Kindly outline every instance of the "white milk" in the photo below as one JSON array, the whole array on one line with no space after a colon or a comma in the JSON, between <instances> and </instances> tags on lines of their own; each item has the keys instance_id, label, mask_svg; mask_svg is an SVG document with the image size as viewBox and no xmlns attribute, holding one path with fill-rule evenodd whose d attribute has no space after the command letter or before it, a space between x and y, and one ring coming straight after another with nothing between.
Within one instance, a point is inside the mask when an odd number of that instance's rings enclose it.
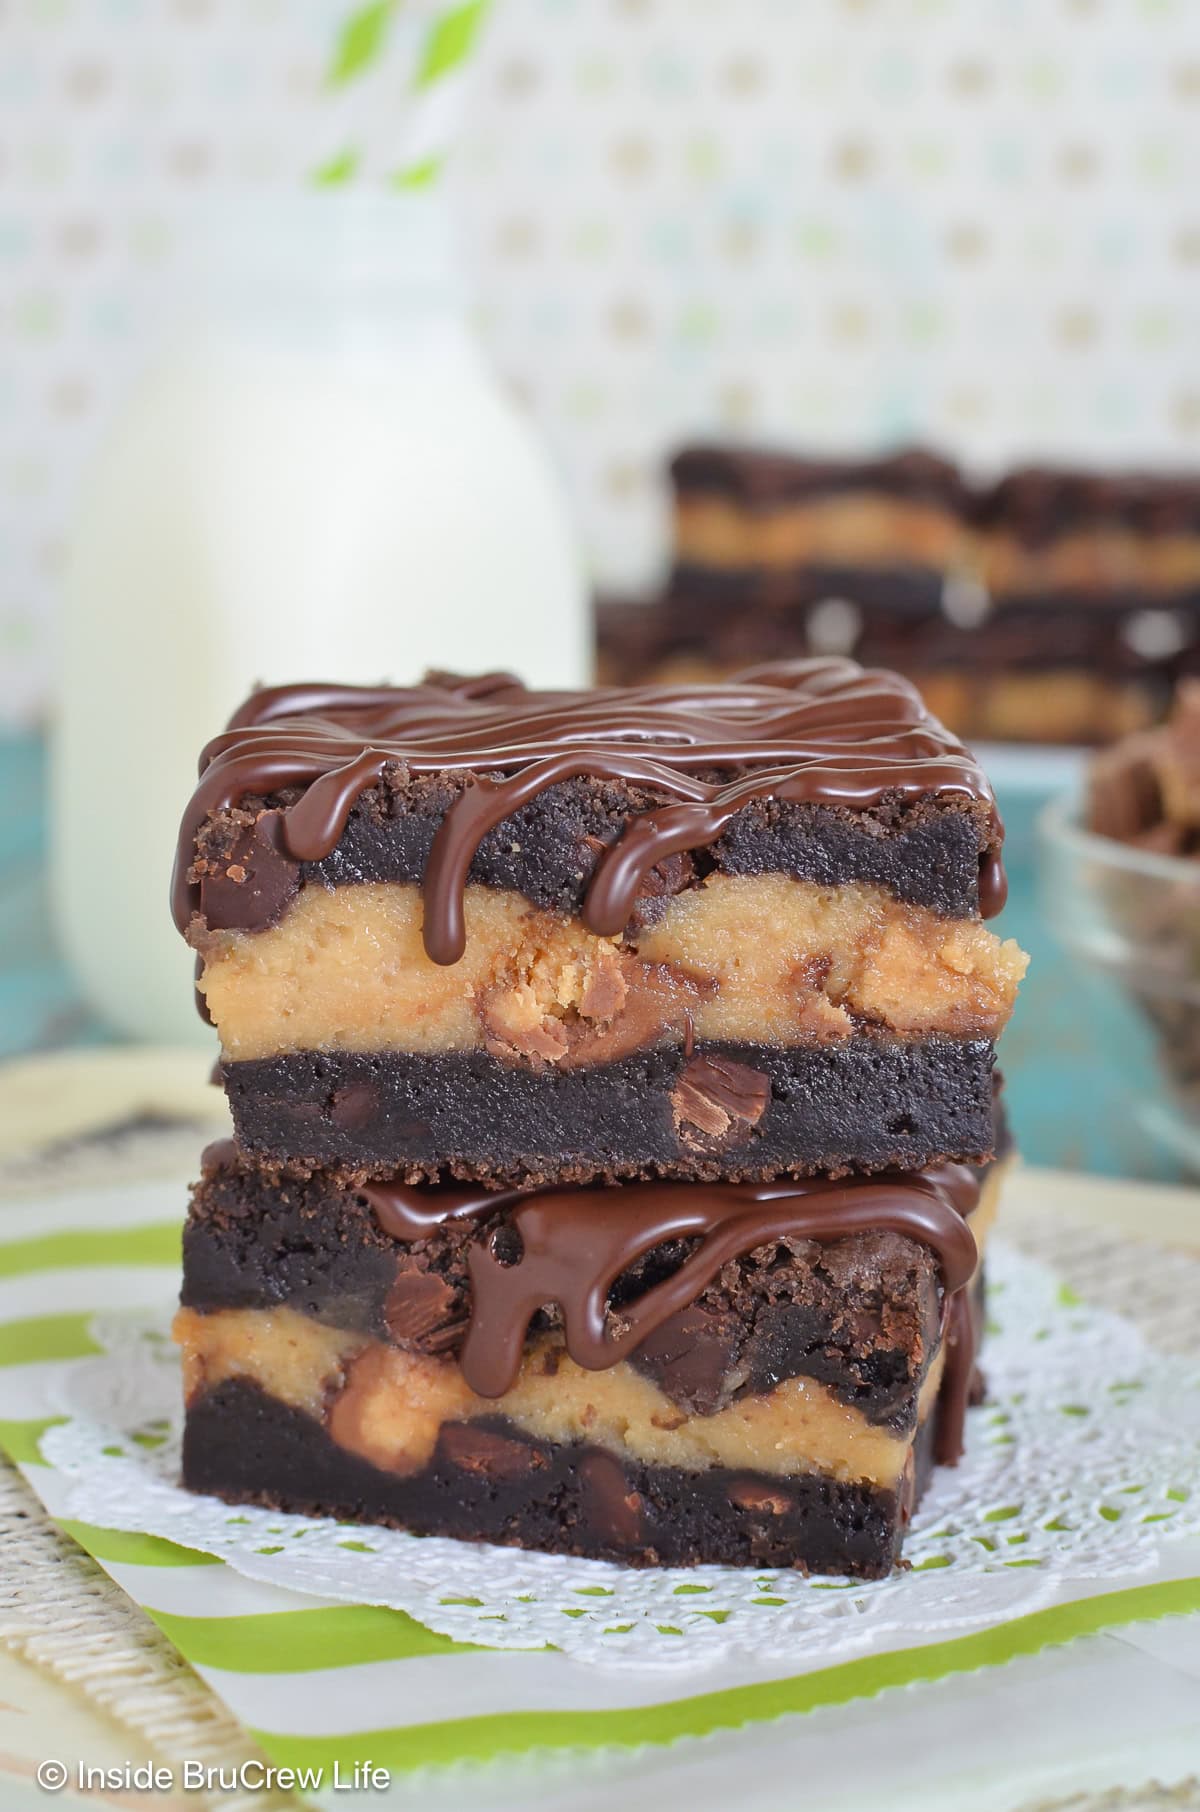
<instances>
[{"instance_id":1,"label":"white milk","mask_svg":"<svg viewBox=\"0 0 1200 1812\"><path fill-rule=\"evenodd\" d=\"M242 223L209 273L198 316L154 363L100 456L69 541L53 782L53 893L59 930L91 1003L123 1031L154 1040L209 1039L191 1004L190 956L170 921L166 893L179 818L194 783L198 752L258 680L412 681L428 668L511 668L536 685L576 685L586 680L590 643L582 577L558 490L534 436L491 379L456 306L443 232L430 202L396 197L366 204L316 195Z\"/></svg>"}]
</instances>

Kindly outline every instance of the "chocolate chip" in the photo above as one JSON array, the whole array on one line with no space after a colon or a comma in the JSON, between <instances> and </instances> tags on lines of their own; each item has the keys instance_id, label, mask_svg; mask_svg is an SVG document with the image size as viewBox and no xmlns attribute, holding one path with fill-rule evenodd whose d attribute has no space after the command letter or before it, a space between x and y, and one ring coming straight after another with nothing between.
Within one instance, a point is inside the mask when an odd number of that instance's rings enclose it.
<instances>
[{"instance_id":1,"label":"chocolate chip","mask_svg":"<svg viewBox=\"0 0 1200 1812\"><path fill-rule=\"evenodd\" d=\"M750 1512L778 1516L785 1514L792 1507L789 1497L781 1490L771 1490L761 1484L748 1480L736 1480L729 1485L728 1494L733 1506Z\"/></svg>"},{"instance_id":2,"label":"chocolate chip","mask_svg":"<svg viewBox=\"0 0 1200 1812\"><path fill-rule=\"evenodd\" d=\"M647 928L656 923L663 917L668 900L692 885L696 876L696 864L688 852L680 852L667 857L646 873L641 882L627 928L627 932Z\"/></svg>"},{"instance_id":3,"label":"chocolate chip","mask_svg":"<svg viewBox=\"0 0 1200 1812\"><path fill-rule=\"evenodd\" d=\"M650 1377L675 1404L692 1414L711 1415L722 1403L725 1383L738 1357L743 1326L734 1314L715 1314L694 1304L671 1316L641 1343L632 1360L639 1371Z\"/></svg>"},{"instance_id":4,"label":"chocolate chip","mask_svg":"<svg viewBox=\"0 0 1200 1812\"><path fill-rule=\"evenodd\" d=\"M369 1083L354 1083L334 1092L330 1102L329 1116L333 1123L344 1130L359 1131L367 1127L380 1112L381 1100L378 1090Z\"/></svg>"},{"instance_id":5,"label":"chocolate chip","mask_svg":"<svg viewBox=\"0 0 1200 1812\"><path fill-rule=\"evenodd\" d=\"M466 1324L466 1315L459 1293L440 1275L428 1271L403 1270L395 1277L384 1306L384 1321L397 1344L433 1353L442 1353L458 1345Z\"/></svg>"},{"instance_id":6,"label":"chocolate chip","mask_svg":"<svg viewBox=\"0 0 1200 1812\"><path fill-rule=\"evenodd\" d=\"M507 1480L544 1466L545 1458L540 1449L530 1443L500 1435L491 1430L473 1427L465 1423L454 1423L443 1426L439 1444L443 1455L462 1470L488 1479Z\"/></svg>"},{"instance_id":7,"label":"chocolate chip","mask_svg":"<svg viewBox=\"0 0 1200 1812\"><path fill-rule=\"evenodd\" d=\"M264 810L240 833L226 859L207 858L195 864L200 883L200 909L209 931L265 928L277 922L299 889L299 864L288 856L283 839L283 814L277 810Z\"/></svg>"},{"instance_id":8,"label":"chocolate chip","mask_svg":"<svg viewBox=\"0 0 1200 1812\"><path fill-rule=\"evenodd\" d=\"M759 1121L772 1095L769 1077L747 1066L714 1054L693 1055L680 1075L670 1096L678 1137L685 1146L719 1150L745 1136Z\"/></svg>"},{"instance_id":9,"label":"chocolate chip","mask_svg":"<svg viewBox=\"0 0 1200 1812\"><path fill-rule=\"evenodd\" d=\"M644 1540L642 1499L638 1493L630 1489L624 1470L616 1457L597 1448L590 1451L581 1460L579 1470L585 1488L587 1513L593 1527L603 1540L619 1547L634 1548L641 1546Z\"/></svg>"}]
</instances>

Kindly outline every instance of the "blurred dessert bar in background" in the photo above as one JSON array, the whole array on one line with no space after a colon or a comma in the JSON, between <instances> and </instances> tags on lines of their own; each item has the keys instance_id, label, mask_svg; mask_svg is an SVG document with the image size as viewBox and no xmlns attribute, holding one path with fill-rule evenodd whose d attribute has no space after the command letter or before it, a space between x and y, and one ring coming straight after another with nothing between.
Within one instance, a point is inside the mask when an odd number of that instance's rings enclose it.
<instances>
[{"instance_id":1,"label":"blurred dessert bar in background","mask_svg":"<svg viewBox=\"0 0 1200 1812\"><path fill-rule=\"evenodd\" d=\"M1004 740L1097 743L1156 722L1178 677L1200 669L1200 477L1142 473L1107 474L1043 467L1017 469L990 486L971 486L951 462L916 448L869 460L817 459L741 448L696 445L672 460L673 554L668 586L655 602L602 600L597 615L601 679L629 683L648 678L710 679L756 661L835 653L903 671L919 685L933 711L960 734Z\"/></svg>"},{"instance_id":2,"label":"blurred dessert bar in background","mask_svg":"<svg viewBox=\"0 0 1200 1812\"><path fill-rule=\"evenodd\" d=\"M916 449L869 461L819 460L698 445L680 452L671 465L676 576L694 590L738 584L757 588L768 604L779 581L786 585L801 574L816 589L840 596L863 580L901 611L937 609L945 573L961 570L968 558L969 499L960 475L951 463Z\"/></svg>"}]
</instances>

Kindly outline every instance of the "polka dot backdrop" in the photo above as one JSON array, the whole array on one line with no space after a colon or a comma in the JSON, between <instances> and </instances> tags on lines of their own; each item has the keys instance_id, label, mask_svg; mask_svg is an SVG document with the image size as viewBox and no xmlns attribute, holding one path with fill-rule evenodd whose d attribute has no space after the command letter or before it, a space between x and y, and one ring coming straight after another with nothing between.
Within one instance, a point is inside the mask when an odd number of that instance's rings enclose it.
<instances>
[{"instance_id":1,"label":"polka dot backdrop","mask_svg":"<svg viewBox=\"0 0 1200 1812\"><path fill-rule=\"evenodd\" d=\"M494 0L447 185L463 227L481 329L497 366L535 415L565 474L595 576L618 589L647 583L665 558L661 458L680 439L703 431L849 449L920 434L984 468L1027 454L1200 464L1200 6L1191 0ZM77 480L137 367L144 336L184 250L192 201L306 178L340 9L325 0L0 0L0 717L19 723L43 711L52 673L56 583Z\"/></svg>"}]
</instances>

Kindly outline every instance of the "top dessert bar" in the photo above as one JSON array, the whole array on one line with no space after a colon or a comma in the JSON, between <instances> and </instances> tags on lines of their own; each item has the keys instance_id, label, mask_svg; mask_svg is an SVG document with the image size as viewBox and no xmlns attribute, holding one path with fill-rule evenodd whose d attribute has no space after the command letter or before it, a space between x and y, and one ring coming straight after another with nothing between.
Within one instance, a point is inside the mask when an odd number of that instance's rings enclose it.
<instances>
[{"instance_id":1,"label":"top dessert bar","mask_svg":"<svg viewBox=\"0 0 1200 1812\"><path fill-rule=\"evenodd\" d=\"M807 661L759 669L717 686L536 694L505 674L466 679L437 674L413 689L294 686L258 692L202 754L200 781L183 823L175 884L175 917L201 957L199 987L221 1038L223 1074L241 1147L261 1160L331 1166L350 1172L553 1182L652 1175L735 1179L984 1159L991 1151L992 1053L1026 959L979 923L1003 903L1002 829L985 775L901 678L841 661Z\"/></svg>"}]
</instances>

